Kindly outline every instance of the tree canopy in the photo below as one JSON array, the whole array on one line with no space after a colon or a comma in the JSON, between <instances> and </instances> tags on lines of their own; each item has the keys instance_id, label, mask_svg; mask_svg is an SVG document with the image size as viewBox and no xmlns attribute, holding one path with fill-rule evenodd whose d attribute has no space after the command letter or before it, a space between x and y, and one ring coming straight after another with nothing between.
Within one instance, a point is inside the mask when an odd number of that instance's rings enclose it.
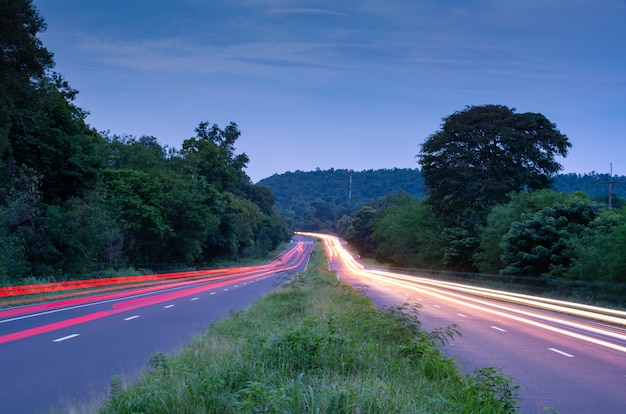
<instances>
[{"instance_id":1,"label":"tree canopy","mask_svg":"<svg viewBox=\"0 0 626 414\"><path fill-rule=\"evenodd\" d=\"M53 57L37 36L45 27L45 22L30 0L0 0L0 284L18 282L28 276L57 280L71 278L99 269L108 271L126 266L157 269L194 265L210 265L216 261L264 255L291 237L290 229L273 208L274 196L268 188L252 185L244 170L249 158L244 154L235 154L235 144L241 133L233 122L222 130L217 125L202 121L196 129L196 136L185 141L181 150L161 146L155 136L110 136L108 132L96 132L85 121L87 112L72 103L77 93L61 75L53 72Z\"/></svg>"},{"instance_id":2,"label":"tree canopy","mask_svg":"<svg viewBox=\"0 0 626 414\"><path fill-rule=\"evenodd\" d=\"M563 167L555 160L556 156L566 156L570 144L566 136L560 133L556 126L539 113L515 113L515 110L502 105L484 105L480 106L470 106L443 119L441 129L433 134L422 144L417 160L421 166L427 198L437 214L449 226L464 226L464 211L469 210L475 213L483 213L491 206L505 202L509 193L525 189L533 190L551 187L554 175Z\"/></svg>"}]
</instances>

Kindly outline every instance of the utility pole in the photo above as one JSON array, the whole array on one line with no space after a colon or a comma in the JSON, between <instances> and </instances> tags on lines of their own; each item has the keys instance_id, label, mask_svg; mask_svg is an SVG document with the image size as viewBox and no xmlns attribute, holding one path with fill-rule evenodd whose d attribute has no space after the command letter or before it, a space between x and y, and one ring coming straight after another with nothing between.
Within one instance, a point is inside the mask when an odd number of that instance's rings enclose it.
<instances>
[{"instance_id":1,"label":"utility pole","mask_svg":"<svg viewBox=\"0 0 626 414\"><path fill-rule=\"evenodd\" d=\"M612 208L612 188L613 184L618 184L623 183L623 180L615 181L613 180L612 167L612 163L610 163L610 175L608 180L599 180L598 178L598 183L605 184L609 185L608 186L608 208Z\"/></svg>"},{"instance_id":2,"label":"utility pole","mask_svg":"<svg viewBox=\"0 0 626 414\"><path fill-rule=\"evenodd\" d=\"M349 171L349 194L348 207L351 208L352 206L352 174L353 170L351 168Z\"/></svg>"}]
</instances>

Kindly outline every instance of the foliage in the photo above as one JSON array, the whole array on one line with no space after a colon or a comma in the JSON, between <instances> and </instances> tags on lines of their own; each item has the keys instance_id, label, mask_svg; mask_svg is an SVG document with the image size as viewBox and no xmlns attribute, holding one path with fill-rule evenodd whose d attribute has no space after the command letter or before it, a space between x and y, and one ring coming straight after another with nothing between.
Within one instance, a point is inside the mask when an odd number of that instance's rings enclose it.
<instances>
[{"instance_id":1,"label":"foliage","mask_svg":"<svg viewBox=\"0 0 626 414\"><path fill-rule=\"evenodd\" d=\"M533 214L523 215L521 221L512 223L510 229L503 237L502 241L504 272L509 274L520 275L548 275L554 267L561 268L568 268L573 258L567 253L571 251L569 246L573 239L581 236L584 231L598 215L601 207L596 203L583 196L575 196L565 201L542 209Z\"/></svg>"},{"instance_id":2,"label":"foliage","mask_svg":"<svg viewBox=\"0 0 626 414\"><path fill-rule=\"evenodd\" d=\"M0 1L0 219L0 283L18 283L28 277L67 279L103 267L135 266L156 268L186 265L205 265L217 260L260 255L292 237L290 230L273 208L274 198L269 189L252 185L243 170L249 161L247 155L235 153L235 144L241 133L233 122L223 129L202 121L195 131L197 135L184 141L181 151L161 146L154 136L110 136L108 132L98 133L84 123L87 113L73 103L77 93L59 74L53 72L52 54L44 47L37 35L45 29L45 23L30 0Z\"/></svg>"},{"instance_id":3,"label":"foliage","mask_svg":"<svg viewBox=\"0 0 626 414\"><path fill-rule=\"evenodd\" d=\"M554 287L566 293L580 297L609 303L613 303L623 306L626 302L626 263L623 246L626 241L626 210L604 210L589 225L582 233L579 238L573 239L568 245L568 253L572 258L571 264L568 268L551 271L553 278L551 282Z\"/></svg>"},{"instance_id":4,"label":"foliage","mask_svg":"<svg viewBox=\"0 0 626 414\"><path fill-rule=\"evenodd\" d=\"M394 195L388 196L374 222L374 228L371 236L376 246L374 257L379 261L399 266L429 268L441 268L441 262L443 246L442 231L441 225L428 205L418 202L407 193L399 192Z\"/></svg>"},{"instance_id":5,"label":"foliage","mask_svg":"<svg viewBox=\"0 0 626 414\"><path fill-rule=\"evenodd\" d=\"M525 189L534 190L551 187L553 177L561 168L554 158L558 156L565 156L571 144L543 115L532 113L515 114L515 110L500 105L469 106L463 111L457 112L443 119L441 129L432 135L422 144L419 158L428 201L447 227L459 226L468 229L463 215L466 210L481 214L491 206L505 202L508 193Z\"/></svg>"},{"instance_id":6,"label":"foliage","mask_svg":"<svg viewBox=\"0 0 626 414\"><path fill-rule=\"evenodd\" d=\"M345 238L349 243L351 243L360 254L372 256L375 250L375 242L372 237L374 230L374 225L375 221L378 216L378 212L376 208L370 205L365 205L358 210L351 224L346 233Z\"/></svg>"},{"instance_id":7,"label":"foliage","mask_svg":"<svg viewBox=\"0 0 626 414\"><path fill-rule=\"evenodd\" d=\"M257 183L271 189L276 197L276 210L291 223L294 228L304 231L320 231L337 232L343 236L348 226L337 227L337 223L343 216L352 216L362 206L401 189L419 200L423 194L423 186L420 172L416 169L391 169L352 171L352 184L350 188L350 169L332 169L326 170L287 172L283 174L275 174Z\"/></svg>"},{"instance_id":8,"label":"foliage","mask_svg":"<svg viewBox=\"0 0 626 414\"><path fill-rule=\"evenodd\" d=\"M497 273L505 267L502 261L503 250L501 246L502 238L509 230L513 223L521 221L524 214L532 214L542 209L567 200L569 196L565 193L543 190L537 191L524 191L509 194L510 200L506 203L494 206L487 217L485 226L480 233L480 244L473 256L474 265L483 273Z\"/></svg>"}]
</instances>

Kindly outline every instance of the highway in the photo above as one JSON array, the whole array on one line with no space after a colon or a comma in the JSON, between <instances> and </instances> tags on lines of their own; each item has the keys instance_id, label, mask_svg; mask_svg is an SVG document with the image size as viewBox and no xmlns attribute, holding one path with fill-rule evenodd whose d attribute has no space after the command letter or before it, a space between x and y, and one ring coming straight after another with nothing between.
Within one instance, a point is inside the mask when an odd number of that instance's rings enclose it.
<instances>
[{"instance_id":1,"label":"highway","mask_svg":"<svg viewBox=\"0 0 626 414\"><path fill-rule=\"evenodd\" d=\"M312 247L312 240L296 236L288 249L275 260L265 265L194 272L189 272L189 278L178 277L170 283L139 287L121 292L107 292L84 298L70 299L24 306L0 309L0 413L8 414L88 412L89 408L107 396L112 377L119 376L125 384L134 381L147 366L151 356L157 353L172 354L181 349L211 324L227 316L233 311L242 310L262 295L268 293L306 267Z\"/></svg>"},{"instance_id":2,"label":"highway","mask_svg":"<svg viewBox=\"0 0 626 414\"><path fill-rule=\"evenodd\" d=\"M428 331L453 324L459 324L462 336L443 348L447 356L455 359L462 370L468 373L479 367L500 367L503 374L512 377L515 385L519 386L520 412L526 414L553 412L564 414L621 414L626 412L626 312L499 291L440 281L413 275L404 275L370 267L348 252L343 242L334 236L309 234L323 239L330 270L337 272L339 278L367 296L379 307L391 307L409 303L418 305L422 329Z\"/></svg>"}]
</instances>

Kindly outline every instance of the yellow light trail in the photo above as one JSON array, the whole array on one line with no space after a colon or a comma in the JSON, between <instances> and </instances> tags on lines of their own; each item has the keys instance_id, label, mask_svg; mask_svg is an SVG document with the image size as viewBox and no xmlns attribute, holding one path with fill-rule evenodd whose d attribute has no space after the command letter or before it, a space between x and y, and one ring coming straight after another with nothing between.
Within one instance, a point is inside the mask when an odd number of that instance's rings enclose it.
<instances>
[{"instance_id":1,"label":"yellow light trail","mask_svg":"<svg viewBox=\"0 0 626 414\"><path fill-rule=\"evenodd\" d=\"M318 238L324 241L324 245L329 258L340 257L343 263L353 274L408 289L422 292L426 291L432 296L467 307L485 312L595 344L626 353L626 347L527 318L530 317L613 338L622 341L626 341L626 335L621 334L560 318L517 309L452 292L450 290L491 299L529 306L540 309L582 317L617 325L626 326L626 320L619 316L626 316L626 312L572 302L543 298L497 290L482 288L418 277L414 277L380 270L367 270L355 260L354 256L344 248L338 238L330 235L314 233L298 233L306 236ZM439 289L446 289L445 293Z\"/></svg>"}]
</instances>

